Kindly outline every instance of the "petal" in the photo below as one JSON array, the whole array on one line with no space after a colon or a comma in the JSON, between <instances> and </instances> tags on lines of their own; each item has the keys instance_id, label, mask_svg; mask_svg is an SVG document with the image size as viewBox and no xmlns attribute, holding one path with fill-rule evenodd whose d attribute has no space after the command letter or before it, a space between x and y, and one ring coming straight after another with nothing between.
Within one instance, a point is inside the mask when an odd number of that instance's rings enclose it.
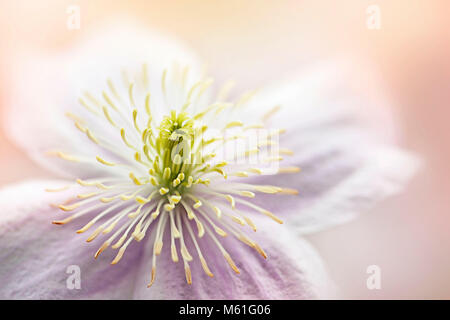
<instances>
[{"instance_id":1,"label":"petal","mask_svg":"<svg viewBox=\"0 0 450 320\"><path fill-rule=\"evenodd\" d=\"M321 231L325 229L351 221L360 214L368 211L379 202L401 191L407 182L417 170L419 162L416 158L404 152L391 148L375 148L360 154L347 150L330 150L328 154L322 154L323 158L311 158L309 162L305 160L299 163L302 167L302 172L297 174L274 176L255 179L251 183L262 184L268 184L292 188L299 190L299 195L272 195L256 196L254 202L275 213L280 217L285 220L286 224L299 234L307 234Z\"/></svg>"},{"instance_id":2,"label":"petal","mask_svg":"<svg viewBox=\"0 0 450 320\"><path fill-rule=\"evenodd\" d=\"M44 155L49 151L55 150L79 154L96 154L98 148L74 127L74 123L64 115L68 110L78 116L85 111L78 101L86 89L98 99L107 87L106 80L110 77L117 88L123 81L122 76L124 68L131 73L135 70L142 70L144 62L148 67L149 86L158 89L152 90L152 100L155 104L163 98L156 94L160 92L162 70L175 62L192 65L191 74L198 70L196 57L186 47L167 36L158 34L137 25L118 20L114 21L99 28L93 33L64 51L53 53L42 53L40 57L34 49L33 55L25 54L17 58L11 67L13 76L8 104L8 112L5 122L5 128L11 138L28 152L39 163L63 175L75 175L81 178L89 177L98 172L97 168L73 162L68 163L58 158ZM103 130L97 121L93 130ZM120 133L114 132L116 139Z\"/></svg>"},{"instance_id":3,"label":"petal","mask_svg":"<svg viewBox=\"0 0 450 320\"><path fill-rule=\"evenodd\" d=\"M311 134L334 134L333 130L343 128L359 130L359 134L368 135L377 140L392 143L396 138L395 116L389 107L388 98L384 95L381 83L369 67L356 70L354 66L341 61L325 61L313 65L299 74L275 82L260 90L250 102L248 108L256 111L252 114L260 114L276 106L280 107L278 112L274 113L268 120L269 124L274 127L287 129L287 135L296 140L300 139Z\"/></svg>"},{"instance_id":4,"label":"petal","mask_svg":"<svg viewBox=\"0 0 450 320\"><path fill-rule=\"evenodd\" d=\"M2 284L0 288L0 298L5 299L83 299L87 298L116 299L130 298L133 290L136 270L140 260L141 246L134 246L129 248L123 261L115 266L108 264L113 258L114 252L106 252L96 262L93 256L99 244L88 244L84 241L86 236L76 235L75 230L81 226L75 222L62 226L51 225L52 220L61 219L62 213L48 204L53 203L60 203L69 196L65 193L46 193L43 188L60 186L65 182L57 181L34 181L22 183L2 189L0 193L0 206L2 210L0 217L0 280ZM76 271L70 269L74 265L80 268L81 289L69 289L67 283L73 283L71 277Z\"/></svg>"},{"instance_id":5,"label":"petal","mask_svg":"<svg viewBox=\"0 0 450 320\"><path fill-rule=\"evenodd\" d=\"M255 222L260 228L252 238L264 249L268 256L266 260L252 249L236 239L222 238L224 246L240 270L240 274L235 274L229 266L223 256L207 235L198 240L199 245L211 271L215 275L211 278L205 274L199 261L194 247L190 241L187 245L194 260L190 264L192 275L192 285L187 285L185 278L185 273L182 260L176 263L172 262L170 258L170 250L166 248L157 261L157 269L155 283L149 288L139 284L144 281L148 282L150 278L152 248L147 249L139 274L134 298L139 299L312 299L325 296L331 284L321 259L308 242L288 232L281 226L275 226L267 224L267 220L255 218ZM170 247L170 238L165 245Z\"/></svg>"},{"instance_id":6,"label":"petal","mask_svg":"<svg viewBox=\"0 0 450 320\"><path fill-rule=\"evenodd\" d=\"M365 211L378 202L400 191L418 168L419 160L412 155L393 146L395 127L392 119L381 101L369 100L374 106L370 107L365 103L363 94L358 94L349 88L343 88L344 78L337 77L340 73L334 68L327 67L307 76L293 79L271 89L263 91L263 96L255 99L254 104L269 104L278 102L282 106L281 111L272 118L272 126L287 128L287 133L279 138L280 147L294 151L294 156L283 156L284 160L276 164L280 166L296 166L301 168L301 173L257 177L247 181L250 183L275 185L283 187L293 188L299 191L299 196L276 195L272 196L256 196L256 202L287 220L288 224L301 234L316 232L348 221ZM383 130L390 133L382 135ZM373 126L376 121L379 127Z\"/></svg>"}]
</instances>

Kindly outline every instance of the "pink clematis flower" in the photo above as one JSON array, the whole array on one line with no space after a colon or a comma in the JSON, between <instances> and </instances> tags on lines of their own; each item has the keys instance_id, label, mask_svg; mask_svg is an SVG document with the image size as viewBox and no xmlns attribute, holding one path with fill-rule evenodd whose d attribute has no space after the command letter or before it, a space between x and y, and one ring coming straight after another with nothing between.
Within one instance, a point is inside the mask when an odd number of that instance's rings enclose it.
<instances>
[{"instance_id":1,"label":"pink clematis flower","mask_svg":"<svg viewBox=\"0 0 450 320\"><path fill-rule=\"evenodd\" d=\"M211 79L205 76L195 56L189 49L167 37L139 29L123 27L119 29L106 28L78 46L58 55L24 60L15 70L10 113L6 119L7 132L35 161L59 174L59 180L25 182L4 188L0 193L1 212L0 219L0 297L39 299L100 298L141 299L293 299L325 297L332 286L320 257L302 236L348 221L378 201L398 191L415 170L416 160L374 135L360 114L372 112L354 95L343 93L339 70L329 65L264 89L240 94L233 93L230 83L216 88ZM81 272L81 289L67 289L67 267L77 265Z\"/></svg>"}]
</instances>

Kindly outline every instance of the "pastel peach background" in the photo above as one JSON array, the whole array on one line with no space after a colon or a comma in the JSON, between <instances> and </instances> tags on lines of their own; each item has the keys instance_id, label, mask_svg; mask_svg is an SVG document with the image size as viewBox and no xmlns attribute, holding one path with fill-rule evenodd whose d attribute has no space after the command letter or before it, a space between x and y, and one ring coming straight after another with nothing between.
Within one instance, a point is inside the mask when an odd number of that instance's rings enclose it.
<instances>
[{"instance_id":1,"label":"pastel peach background","mask_svg":"<svg viewBox=\"0 0 450 320\"><path fill-rule=\"evenodd\" d=\"M281 77L293 69L299 69L318 59L339 56L360 56L374 64L379 72L399 120L402 145L421 155L426 161L425 169L409 184L405 193L387 201L352 223L310 237L324 258L343 298L450 298L450 235L448 231L450 219L450 131L447 124L450 119L450 2L446 0L397 0L235 1L182 0L170 1L131 1L1 0L0 8L0 111L4 112L13 106L4 103L10 100L8 86L11 71L8 67L12 56L23 50L55 50L68 46L77 38L91 31L99 21L120 15L126 15L150 26L174 34L188 43L209 63L210 70L221 80L230 77L237 78L243 83L256 86L264 79ZM32 163L23 152L11 144L0 126L0 186L22 179L51 176ZM382 289L369 291L366 287L366 267L372 264L380 265L382 272ZM372 4L379 4L382 14L381 30L369 30L366 26L366 8ZM71 3L81 7L81 29L72 31L66 28L66 9Z\"/></svg>"}]
</instances>

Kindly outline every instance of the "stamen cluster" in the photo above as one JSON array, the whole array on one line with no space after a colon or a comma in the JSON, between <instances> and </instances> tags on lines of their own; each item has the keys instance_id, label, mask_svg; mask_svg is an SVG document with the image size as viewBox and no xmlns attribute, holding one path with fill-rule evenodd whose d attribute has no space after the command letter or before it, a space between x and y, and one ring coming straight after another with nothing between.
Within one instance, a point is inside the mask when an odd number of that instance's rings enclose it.
<instances>
[{"instance_id":1,"label":"stamen cluster","mask_svg":"<svg viewBox=\"0 0 450 320\"><path fill-rule=\"evenodd\" d=\"M47 191L61 191L79 185L89 190L57 206L62 210L73 213L70 217L52 223L63 224L84 216L94 217L76 232L83 233L95 225L98 226L86 241L92 241L101 235L108 237L95 254L96 259L107 247L119 250L111 264L118 263L133 240L139 242L149 233L153 242L153 255L150 285L154 283L156 272L156 258L162 251L165 231L169 232L172 261L178 262L180 253L185 269L187 282L191 285L192 279L190 265L194 251L206 274L213 276L202 250L205 233L222 254L226 261L236 273L240 272L230 255L219 239L230 234L255 250L265 258L267 253L246 233L245 226L256 232L256 227L247 211L257 211L281 224L282 220L269 211L247 200L255 197L256 193L279 194L297 194L296 190L269 185L243 183L238 179L267 174L297 173L298 167L280 167L270 170L257 164L277 163L283 159L282 155L292 155L292 150L279 148L275 137L285 131L281 129L266 130L252 146L247 143L250 136L259 130L265 129L268 118L278 110L278 105L262 115L258 122L246 124L235 114L240 114L254 93L246 93L234 102L224 102L230 85L221 89L215 101L211 103L205 96L212 83L211 79L201 80L188 86L189 69L175 66L169 74L167 69L163 72L160 91L163 98L150 106L150 90L156 90L149 83L147 68L144 64L142 71L136 74L135 81L131 82L126 74L123 78L124 87L118 91L111 79L107 81L107 89L98 98L87 92L80 100L86 115L67 114L79 131L98 147L100 155L81 155L59 150L49 153L64 160L98 167L102 174L89 180L77 179L75 184ZM241 150L229 149L230 144L244 140L245 149ZM235 161L243 157L247 161L241 162ZM277 153L270 152L275 145ZM214 131L215 135L207 135Z\"/></svg>"}]
</instances>

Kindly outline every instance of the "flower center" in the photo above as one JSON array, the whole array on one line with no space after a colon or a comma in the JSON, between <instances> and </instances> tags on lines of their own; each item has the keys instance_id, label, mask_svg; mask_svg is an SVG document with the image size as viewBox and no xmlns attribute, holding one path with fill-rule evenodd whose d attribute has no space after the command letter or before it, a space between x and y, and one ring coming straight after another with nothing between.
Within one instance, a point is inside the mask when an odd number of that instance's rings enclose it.
<instances>
[{"instance_id":1,"label":"flower center","mask_svg":"<svg viewBox=\"0 0 450 320\"><path fill-rule=\"evenodd\" d=\"M194 121L184 112L176 114L176 111L172 111L169 116L164 117L159 127L159 135L156 139L155 148L157 155L152 167L149 171L150 177L156 177L162 186L171 193L175 193L179 196L185 187L192 184L192 179L190 175L192 171L192 163L195 159L191 159L191 151L195 143L194 136Z\"/></svg>"}]
</instances>

